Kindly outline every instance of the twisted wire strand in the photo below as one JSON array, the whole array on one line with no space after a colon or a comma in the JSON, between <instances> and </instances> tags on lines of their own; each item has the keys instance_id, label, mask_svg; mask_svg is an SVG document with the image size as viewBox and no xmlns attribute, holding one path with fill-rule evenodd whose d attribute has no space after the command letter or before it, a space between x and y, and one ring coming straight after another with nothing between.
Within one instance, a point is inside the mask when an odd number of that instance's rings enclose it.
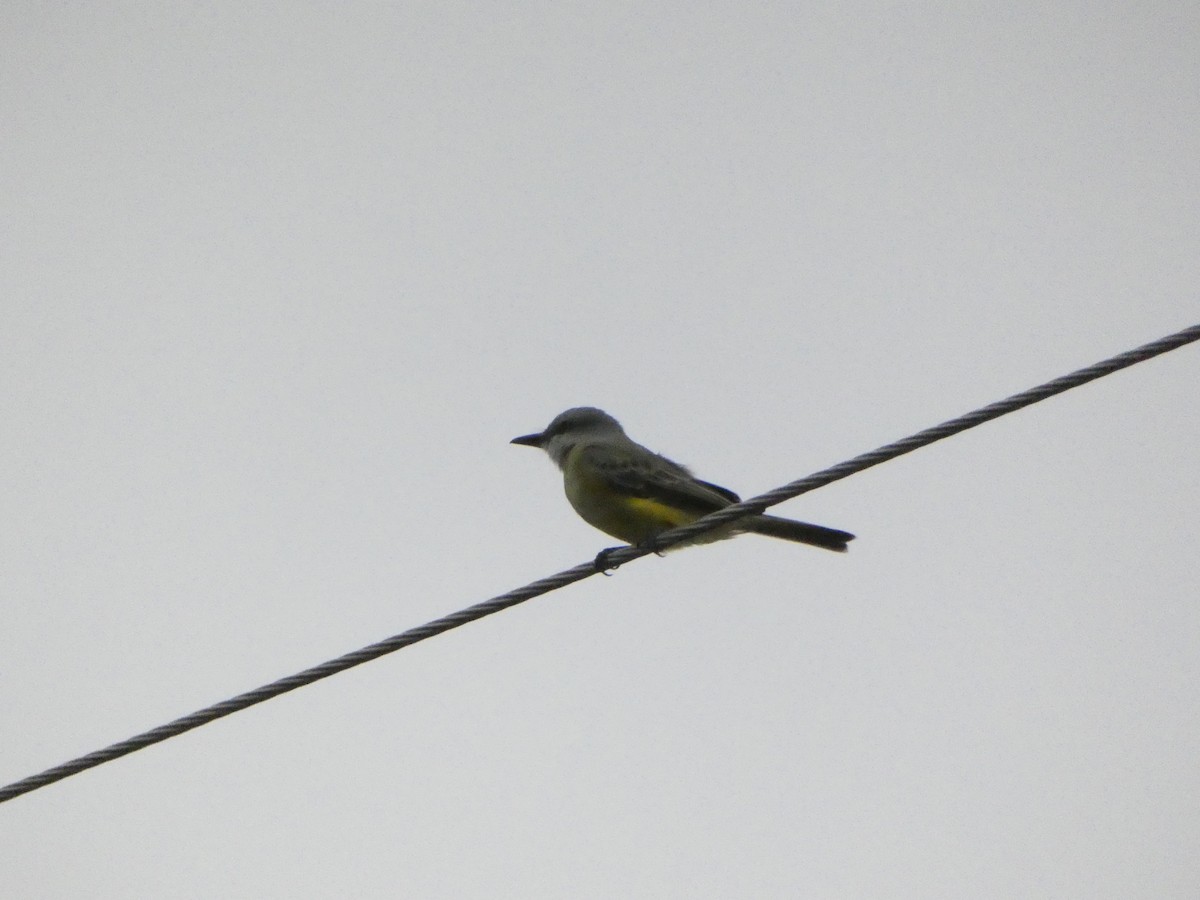
<instances>
[{"instance_id":1,"label":"twisted wire strand","mask_svg":"<svg viewBox=\"0 0 1200 900\"><path fill-rule=\"evenodd\" d=\"M591 561L552 575L344 655L186 715L168 723L0 788L0 803L165 740L241 710L596 574L596 566ZM695 522L662 534L655 543L661 548L671 547L750 513L759 513L771 506L1109 374L1199 340L1198 324L935 426L711 514ZM618 549L607 557L607 565L614 567L652 552L648 548L632 547Z\"/></svg>"},{"instance_id":2,"label":"twisted wire strand","mask_svg":"<svg viewBox=\"0 0 1200 900\"><path fill-rule=\"evenodd\" d=\"M1200 340L1200 323L1055 379L921 431L823 470L712 513L694 522L660 535L656 542L659 547L664 548L688 541L698 535L750 513L760 513L769 507L941 440L1151 358ZM628 551L623 549L612 553L608 560L618 564L626 561Z\"/></svg>"}]
</instances>

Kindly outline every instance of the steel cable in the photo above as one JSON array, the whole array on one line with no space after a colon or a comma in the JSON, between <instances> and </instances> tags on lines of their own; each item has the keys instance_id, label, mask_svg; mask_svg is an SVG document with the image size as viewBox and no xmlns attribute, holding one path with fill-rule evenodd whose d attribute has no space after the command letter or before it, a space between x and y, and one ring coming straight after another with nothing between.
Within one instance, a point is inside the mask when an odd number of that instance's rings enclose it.
<instances>
[{"instance_id":1,"label":"steel cable","mask_svg":"<svg viewBox=\"0 0 1200 900\"><path fill-rule=\"evenodd\" d=\"M267 700L596 574L594 563L588 562L545 578L192 713L155 728L0 788L0 803L175 736ZM656 542L659 548L670 547L752 512L756 513L774 505L1099 378L1200 339L1200 325L1196 325L945 422L711 514L691 524L663 534ZM632 547L618 549L605 558L607 564L614 567L653 551L646 548Z\"/></svg>"}]
</instances>

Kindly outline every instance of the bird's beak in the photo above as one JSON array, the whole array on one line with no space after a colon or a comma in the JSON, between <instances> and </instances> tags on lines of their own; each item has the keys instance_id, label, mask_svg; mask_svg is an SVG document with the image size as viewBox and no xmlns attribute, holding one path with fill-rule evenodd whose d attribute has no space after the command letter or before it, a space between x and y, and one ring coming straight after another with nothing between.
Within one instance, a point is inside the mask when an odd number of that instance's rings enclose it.
<instances>
[{"instance_id":1,"label":"bird's beak","mask_svg":"<svg viewBox=\"0 0 1200 900\"><path fill-rule=\"evenodd\" d=\"M509 442L513 444L535 447L540 449L544 444L544 436L541 432L517 437Z\"/></svg>"}]
</instances>

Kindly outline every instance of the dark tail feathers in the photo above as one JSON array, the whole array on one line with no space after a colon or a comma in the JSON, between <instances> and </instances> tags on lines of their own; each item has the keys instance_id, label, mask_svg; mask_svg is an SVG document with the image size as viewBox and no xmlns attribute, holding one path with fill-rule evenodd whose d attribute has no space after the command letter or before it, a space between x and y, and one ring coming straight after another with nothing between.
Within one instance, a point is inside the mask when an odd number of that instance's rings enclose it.
<instances>
[{"instance_id":1,"label":"dark tail feathers","mask_svg":"<svg viewBox=\"0 0 1200 900\"><path fill-rule=\"evenodd\" d=\"M856 536L844 531L775 516L762 515L738 522L739 529L782 539L810 545L838 552L846 552L848 542Z\"/></svg>"}]
</instances>

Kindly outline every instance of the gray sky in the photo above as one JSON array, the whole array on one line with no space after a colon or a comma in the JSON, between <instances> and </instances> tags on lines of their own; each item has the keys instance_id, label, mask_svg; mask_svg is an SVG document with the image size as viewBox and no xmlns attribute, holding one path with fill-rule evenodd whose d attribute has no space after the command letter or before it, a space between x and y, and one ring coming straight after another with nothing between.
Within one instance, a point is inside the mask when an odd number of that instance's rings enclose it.
<instances>
[{"instance_id":1,"label":"gray sky","mask_svg":"<svg viewBox=\"0 0 1200 900\"><path fill-rule=\"evenodd\" d=\"M348 4L6 4L1 14L0 495L1 499L0 780L5 783L578 562L613 542L573 517L549 462L508 442L575 404L608 408L636 439L750 495L1200 320L1200 10L1193 4L838 4ZM6 889L20 897L1195 897L1200 890L1200 611L1195 592L1199 352L1192 346L785 504L779 511L858 533L846 557L751 537L632 564L0 806Z\"/></svg>"}]
</instances>

